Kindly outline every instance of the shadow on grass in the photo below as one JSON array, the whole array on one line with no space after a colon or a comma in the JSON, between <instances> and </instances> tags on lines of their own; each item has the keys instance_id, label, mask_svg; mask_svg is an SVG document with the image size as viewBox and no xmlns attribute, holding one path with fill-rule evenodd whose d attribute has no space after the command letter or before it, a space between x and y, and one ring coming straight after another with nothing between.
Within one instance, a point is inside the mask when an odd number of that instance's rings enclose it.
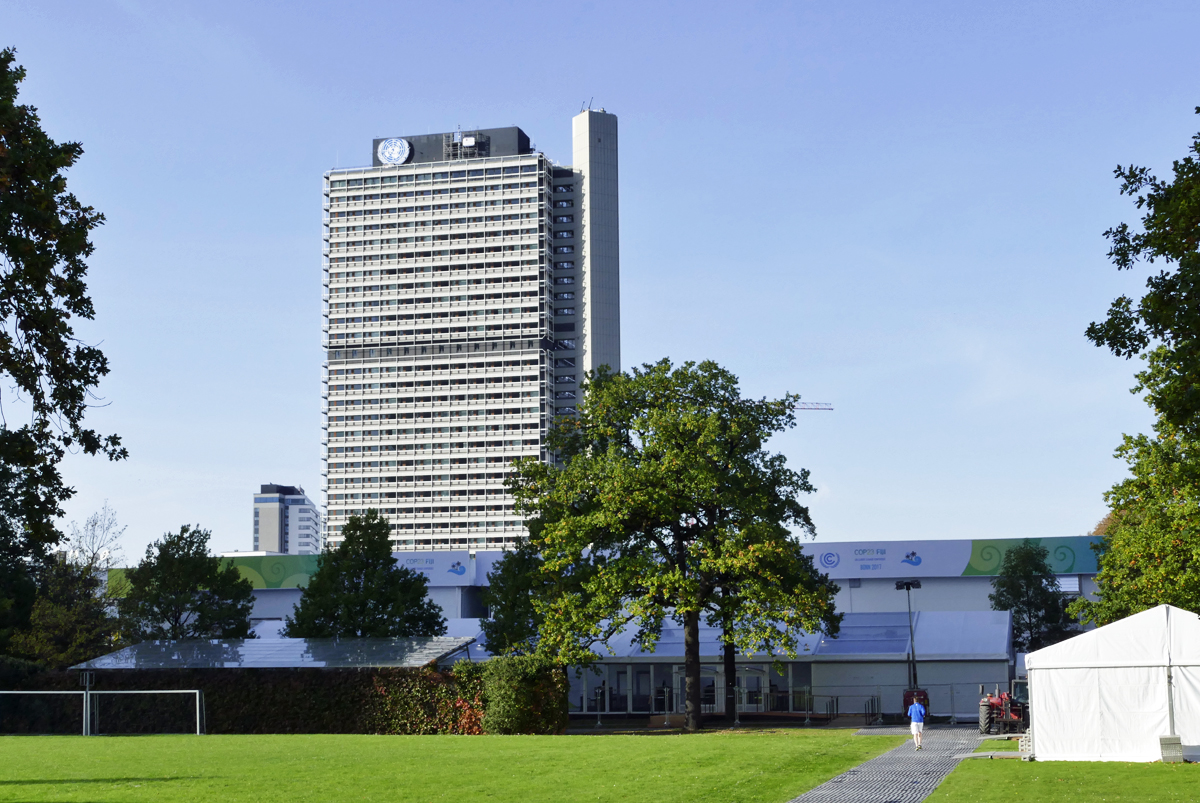
<instances>
[{"instance_id":1,"label":"shadow on grass","mask_svg":"<svg viewBox=\"0 0 1200 803\"><path fill-rule=\"evenodd\" d=\"M7 786L38 785L91 784L104 783L108 784L129 783L145 783L168 782L187 780L199 780L202 776L173 776L148 778L134 777L112 778L62 779L52 779L0 780L0 787Z\"/></svg>"}]
</instances>

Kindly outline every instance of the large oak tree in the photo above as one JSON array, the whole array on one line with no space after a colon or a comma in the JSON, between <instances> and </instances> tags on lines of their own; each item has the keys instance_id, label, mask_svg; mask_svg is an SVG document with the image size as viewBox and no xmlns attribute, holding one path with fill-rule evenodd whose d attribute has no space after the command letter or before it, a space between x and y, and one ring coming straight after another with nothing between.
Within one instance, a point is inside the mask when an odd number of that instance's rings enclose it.
<instances>
[{"instance_id":1,"label":"large oak tree","mask_svg":"<svg viewBox=\"0 0 1200 803\"><path fill-rule=\"evenodd\" d=\"M103 436L83 424L92 393L109 368L102 351L77 339L73 320L95 317L86 282L86 258L94 252L89 234L103 222L103 216L68 192L65 173L84 152L79 142L57 143L42 129L36 108L17 102L19 86L27 73L15 63L14 50L0 50L0 650L7 635L27 621L32 605L31 568L62 538L53 521L62 514L61 503L72 496L58 469L68 450L124 458L125 451L116 435Z\"/></svg>"},{"instance_id":2,"label":"large oak tree","mask_svg":"<svg viewBox=\"0 0 1200 803\"><path fill-rule=\"evenodd\" d=\"M555 466L529 459L518 463L511 485L519 510L528 516L532 541L544 560L542 571L558 581L559 594L534 597L542 621L538 650L564 664L588 663L606 639L630 627L637 643L652 649L668 617L682 625L685 641L685 723L690 730L700 727L700 671L699 628L702 618L727 627L730 638L742 652L779 651L794 656L800 631L836 633L840 619L832 606L837 587L815 570L811 557L800 550L799 536L815 534L809 513L797 497L812 490L807 471L789 469L783 456L765 450L766 438L794 424L795 395L776 400L742 398L735 376L712 362L674 366L667 360L615 375L602 369L586 381L577 419L562 419L548 441L561 460ZM567 578L579 578L575 589Z\"/></svg>"}]
</instances>

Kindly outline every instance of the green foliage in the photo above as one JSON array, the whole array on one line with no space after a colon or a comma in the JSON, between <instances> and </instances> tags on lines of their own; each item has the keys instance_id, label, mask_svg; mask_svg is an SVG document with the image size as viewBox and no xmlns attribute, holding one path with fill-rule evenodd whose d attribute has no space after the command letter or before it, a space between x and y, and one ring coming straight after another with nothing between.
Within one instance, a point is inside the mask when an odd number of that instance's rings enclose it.
<instances>
[{"instance_id":1,"label":"green foliage","mask_svg":"<svg viewBox=\"0 0 1200 803\"><path fill-rule=\"evenodd\" d=\"M483 685L486 702L482 723L484 731L490 734L558 734L564 732L568 723L567 699L569 685L564 668L555 666L537 655L495 657L482 664Z\"/></svg>"},{"instance_id":2,"label":"green foliage","mask_svg":"<svg viewBox=\"0 0 1200 803\"><path fill-rule=\"evenodd\" d=\"M901 737L855 735L848 729L790 729L746 732L717 731L683 737L634 735L449 738L433 736L223 736L89 739L78 736L4 740L5 760L0 766L0 794L24 801L96 801L100 803L157 803L164 800L215 803L253 798L256 803L338 800L414 802L453 799L494 803L561 803L565 801L650 801L657 803L776 803L786 801L904 741Z\"/></svg>"},{"instance_id":3,"label":"green foliage","mask_svg":"<svg viewBox=\"0 0 1200 803\"><path fill-rule=\"evenodd\" d=\"M8 653L10 640L15 631L27 627L36 595L36 584L30 569L30 564L16 540L0 535L0 655ZM0 530L7 525L0 520Z\"/></svg>"},{"instance_id":4,"label":"green foliage","mask_svg":"<svg viewBox=\"0 0 1200 803\"><path fill-rule=\"evenodd\" d=\"M169 639L239 639L251 637L249 615L253 605L253 586L231 565L223 566L221 558L209 555L208 544L211 532L184 524L178 533L166 533L162 539L149 545L140 564L124 573L128 588L118 603L122 627L130 640Z\"/></svg>"},{"instance_id":5,"label":"green foliage","mask_svg":"<svg viewBox=\"0 0 1200 803\"><path fill-rule=\"evenodd\" d=\"M461 661L452 672L441 672L428 668L399 675L377 677L374 684L375 698L367 726L371 732L408 735L439 734L477 735L483 733L484 709L483 679L481 665Z\"/></svg>"},{"instance_id":6,"label":"green foliage","mask_svg":"<svg viewBox=\"0 0 1200 803\"><path fill-rule=\"evenodd\" d=\"M15 50L0 50L0 373L6 388L28 406L15 417L29 422L18 428L9 428L9 416L0 416L0 650L13 630L25 625L32 610L33 588L30 560L42 559L61 536L52 523L74 491L64 484L58 467L68 449L120 459L126 454L116 436L103 437L82 425L90 393L109 369L100 350L80 343L73 333L72 318L93 319L93 306L87 294L85 258L94 250L88 236L104 218L67 191L65 173L84 152L78 143L56 143L43 131L35 108L17 103L19 85L25 78L25 69L14 65Z\"/></svg>"},{"instance_id":7,"label":"green foliage","mask_svg":"<svg viewBox=\"0 0 1200 803\"><path fill-rule=\"evenodd\" d=\"M1105 496L1113 514L1098 549L1097 600L1079 599L1070 606L1070 612L1084 621L1106 624L1160 604L1168 604L1200 613L1200 448L1195 440L1160 420L1154 438L1145 435L1127 436L1116 454L1128 463L1132 476L1115 485Z\"/></svg>"},{"instance_id":8,"label":"green foliage","mask_svg":"<svg viewBox=\"0 0 1200 803\"><path fill-rule=\"evenodd\" d=\"M90 566L76 564L63 555L55 555L43 565L38 575L38 590L28 627L14 635L11 646L13 654L41 662L53 668L64 668L93 658L117 648L117 621L109 615L107 602L98 595L101 585L100 579Z\"/></svg>"},{"instance_id":9,"label":"green foliage","mask_svg":"<svg viewBox=\"0 0 1200 803\"><path fill-rule=\"evenodd\" d=\"M1022 544L1007 551L1004 555L998 574L991 580L994 591L989 597L993 610L1010 611L1012 615L1013 646L1016 651L1028 652L1065 639L1070 621L1066 614L1066 604L1057 579L1049 565L1049 550L1027 538Z\"/></svg>"},{"instance_id":10,"label":"green foliage","mask_svg":"<svg viewBox=\"0 0 1200 803\"><path fill-rule=\"evenodd\" d=\"M341 532L344 539L335 549L324 551L292 617L287 620L285 634L290 637L317 638L346 637L402 637L443 635L446 630L441 608L427 598L427 579L423 574L399 566L392 555L389 524L374 508L362 516L352 516Z\"/></svg>"},{"instance_id":11,"label":"green foliage","mask_svg":"<svg viewBox=\"0 0 1200 803\"><path fill-rule=\"evenodd\" d=\"M1147 368L1138 374L1135 392L1145 391L1147 400L1166 424L1191 436L1200 435L1200 314L1200 159L1200 134L1194 136L1187 157L1174 161L1172 181L1159 180L1146 167L1116 167L1115 176L1122 181L1120 193L1137 197L1136 208L1145 210L1140 232L1123 223L1104 232L1110 243L1109 257L1119 270L1131 269L1140 260L1167 265L1148 277L1146 294L1136 303L1124 294L1113 302L1105 321L1088 326L1087 335L1093 342L1127 358L1140 354L1148 360Z\"/></svg>"},{"instance_id":12,"label":"green foliage","mask_svg":"<svg viewBox=\"0 0 1200 803\"><path fill-rule=\"evenodd\" d=\"M519 511L530 517L531 541L544 560L543 578L557 593L534 596L534 606L543 619L539 651L562 665L588 663L595 646L626 627L636 627L634 642L652 649L668 615L684 625L689 729L699 727L699 620L703 614L730 623L732 640L743 652L779 650L794 656L800 630L836 632L840 619L832 607L837 587L817 572L788 527L810 536L814 530L809 514L796 497L812 490L807 471L789 470L784 457L766 452L763 443L771 435L794 425L795 396L772 401L743 399L734 376L712 362L685 364L676 369L666 360L626 374L594 373L585 384L577 421L565 420L550 435L550 444L565 461L560 468L529 459L519 462L511 486ZM722 601L723 587L735 593Z\"/></svg>"},{"instance_id":13,"label":"green foliage","mask_svg":"<svg viewBox=\"0 0 1200 803\"><path fill-rule=\"evenodd\" d=\"M535 545L523 540L512 550L505 553L488 574L488 585L482 589L481 598L488 611L488 618L481 621L480 625L490 652L495 655L508 654L528 654L536 649L539 631L543 619L534 605L534 597L545 590L542 569L544 563Z\"/></svg>"}]
</instances>

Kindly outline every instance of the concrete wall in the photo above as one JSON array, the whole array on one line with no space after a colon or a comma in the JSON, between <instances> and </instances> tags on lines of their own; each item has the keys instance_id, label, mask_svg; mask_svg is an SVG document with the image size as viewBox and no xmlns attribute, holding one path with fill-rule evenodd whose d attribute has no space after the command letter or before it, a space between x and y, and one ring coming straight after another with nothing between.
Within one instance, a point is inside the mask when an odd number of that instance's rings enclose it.
<instances>
[{"instance_id":1,"label":"concrete wall","mask_svg":"<svg viewBox=\"0 0 1200 803\"><path fill-rule=\"evenodd\" d=\"M582 244L583 282L582 291L584 336L581 345L581 373L606 364L615 371L621 366L620 322L618 159L618 131L616 115L588 110L573 118L573 168L581 173L582 206L577 213L585 240Z\"/></svg>"}]
</instances>

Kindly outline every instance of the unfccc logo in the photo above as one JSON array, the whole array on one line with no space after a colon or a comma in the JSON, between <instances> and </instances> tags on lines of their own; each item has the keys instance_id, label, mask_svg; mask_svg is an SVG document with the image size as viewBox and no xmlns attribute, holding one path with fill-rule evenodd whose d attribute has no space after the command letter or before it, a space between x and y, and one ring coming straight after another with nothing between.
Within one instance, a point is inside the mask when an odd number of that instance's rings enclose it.
<instances>
[{"instance_id":1,"label":"unfccc logo","mask_svg":"<svg viewBox=\"0 0 1200 803\"><path fill-rule=\"evenodd\" d=\"M825 552L820 557L820 562L823 568L829 569L836 568L840 562L840 555L835 552Z\"/></svg>"}]
</instances>

